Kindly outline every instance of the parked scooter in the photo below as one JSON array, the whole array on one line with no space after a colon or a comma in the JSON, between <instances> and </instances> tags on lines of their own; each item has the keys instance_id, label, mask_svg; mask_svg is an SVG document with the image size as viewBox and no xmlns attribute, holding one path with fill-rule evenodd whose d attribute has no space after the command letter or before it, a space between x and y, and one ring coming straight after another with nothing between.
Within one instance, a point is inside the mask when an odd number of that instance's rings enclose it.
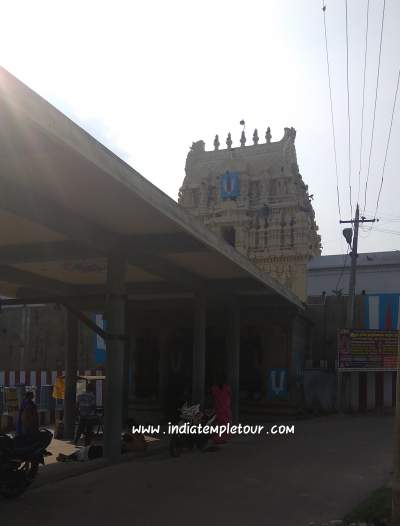
<instances>
[{"instance_id":1,"label":"parked scooter","mask_svg":"<svg viewBox=\"0 0 400 526\"><path fill-rule=\"evenodd\" d=\"M8 435L0 434L0 494L7 498L14 498L19 496L26 490L36 477L38 470L40 464L44 464L44 457L46 453L46 449L49 445L53 437L52 433L45 429L41 429L35 436L27 438L23 437L16 437L12 438Z\"/></svg>"},{"instance_id":2,"label":"parked scooter","mask_svg":"<svg viewBox=\"0 0 400 526\"><path fill-rule=\"evenodd\" d=\"M183 450L184 449L192 450L195 446L200 450L205 450L209 440L211 433L198 433L194 434L184 433L178 433L171 436L169 449L172 457L179 457ZM211 426L216 417L214 410L207 410L201 411L199 404L189 406L186 402L180 409L180 419L177 425L181 426L185 424L194 425Z\"/></svg>"}]
</instances>

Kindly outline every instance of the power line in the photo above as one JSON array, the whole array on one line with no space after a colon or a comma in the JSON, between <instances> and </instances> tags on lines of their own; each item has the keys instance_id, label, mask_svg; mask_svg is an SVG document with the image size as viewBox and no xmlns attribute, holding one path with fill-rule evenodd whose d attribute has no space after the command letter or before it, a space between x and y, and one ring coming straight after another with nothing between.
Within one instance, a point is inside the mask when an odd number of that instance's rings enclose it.
<instances>
[{"instance_id":1,"label":"power line","mask_svg":"<svg viewBox=\"0 0 400 526\"><path fill-rule=\"evenodd\" d=\"M398 73L396 88L392 111L389 132L386 147L384 161L382 170L381 181L376 205L374 217L376 218L380 198L383 185L385 169L386 167L387 157L391 136L392 128L394 117L396 106L400 77L400 69Z\"/></svg>"},{"instance_id":2,"label":"power line","mask_svg":"<svg viewBox=\"0 0 400 526\"><path fill-rule=\"evenodd\" d=\"M365 97L366 73L367 62L368 40L369 18L369 10L370 0L368 0L367 5L366 24L365 45L364 58L363 81L362 109L361 118L361 132L360 143L359 162L358 183L358 187L357 202L359 202L360 191L361 187L361 177L362 159L363 139L364 119Z\"/></svg>"},{"instance_id":3,"label":"power line","mask_svg":"<svg viewBox=\"0 0 400 526\"><path fill-rule=\"evenodd\" d=\"M379 232L384 233L391 235L393 235L400 236L400 231L397 231L385 229L375 229Z\"/></svg>"},{"instance_id":4,"label":"power line","mask_svg":"<svg viewBox=\"0 0 400 526\"><path fill-rule=\"evenodd\" d=\"M379 218L381 222L395 222L400 221L400 216L384 212L386 213L382 214L379 214ZM371 215L374 213L370 210L365 212L369 215Z\"/></svg>"},{"instance_id":5,"label":"power line","mask_svg":"<svg viewBox=\"0 0 400 526\"><path fill-rule=\"evenodd\" d=\"M378 232L395 235L400 235L400 230L396 230L385 227L374 227L373 230L374 232ZM367 238L368 238L371 232L371 229L369 228L362 228L362 231L368 234L366 236L362 236L360 237Z\"/></svg>"},{"instance_id":6,"label":"power line","mask_svg":"<svg viewBox=\"0 0 400 526\"><path fill-rule=\"evenodd\" d=\"M386 166L388 151L390 143L392 128L396 107L397 98L399 86L400 76L400 71L399 69L397 80L395 93L390 123L388 136L386 145L384 161L382 169L380 185L374 214L374 218L376 218L377 213L384 180L384 177ZM384 222L393 222L398 221L398 219L392 219ZM372 229L372 224L369 230L370 232ZM384 230L378 230L382 232Z\"/></svg>"},{"instance_id":7,"label":"power line","mask_svg":"<svg viewBox=\"0 0 400 526\"><path fill-rule=\"evenodd\" d=\"M347 106L348 128L348 151L349 171L348 175L349 193L351 216L353 218L352 194L351 177L351 129L350 106L349 79L349 49L348 26L348 0L345 0L346 36L346 66L347 88Z\"/></svg>"},{"instance_id":8,"label":"power line","mask_svg":"<svg viewBox=\"0 0 400 526\"><path fill-rule=\"evenodd\" d=\"M370 236L370 231L368 231L367 235L361 235L361 232L359 235L360 238L365 239L369 238ZM364 233L364 230L363 231Z\"/></svg>"},{"instance_id":9,"label":"power line","mask_svg":"<svg viewBox=\"0 0 400 526\"><path fill-rule=\"evenodd\" d=\"M324 28L326 56L328 77L329 93L330 103L331 121L333 141L334 158L335 164L336 183L337 201L339 216L339 220L341 220L341 215L340 198L339 189L338 166L337 160L336 139L334 120L333 105L331 83L330 67L328 47L327 31L326 22L326 9L325 0L322 0L322 5Z\"/></svg>"},{"instance_id":10,"label":"power line","mask_svg":"<svg viewBox=\"0 0 400 526\"><path fill-rule=\"evenodd\" d=\"M380 38L379 53L378 64L376 85L375 92L375 96L372 129L370 145L368 165L364 196L364 204L363 211L362 215L364 215L367 201L367 195L369 176L370 173L371 157L374 137L375 123L378 92L380 74L381 56L383 33L384 21L386 4L386 0L384 0L383 3L382 17L381 26Z\"/></svg>"},{"instance_id":11,"label":"power line","mask_svg":"<svg viewBox=\"0 0 400 526\"><path fill-rule=\"evenodd\" d=\"M376 227L375 226L374 230L379 232L394 235L399 235L400 237L400 231L388 229Z\"/></svg>"}]
</instances>

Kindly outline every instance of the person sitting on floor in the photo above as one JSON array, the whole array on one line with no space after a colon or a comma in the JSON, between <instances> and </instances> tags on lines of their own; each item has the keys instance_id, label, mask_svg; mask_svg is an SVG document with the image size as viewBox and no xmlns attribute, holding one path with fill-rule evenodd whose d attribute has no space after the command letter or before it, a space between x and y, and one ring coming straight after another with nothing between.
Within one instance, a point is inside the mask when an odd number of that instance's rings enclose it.
<instances>
[{"instance_id":1,"label":"person sitting on floor","mask_svg":"<svg viewBox=\"0 0 400 526\"><path fill-rule=\"evenodd\" d=\"M96 443L91 444L81 448L69 455L65 455L61 453L57 456L56 460L60 462L83 461L92 460L103 456L103 445ZM121 438L121 454L146 450L147 446L144 435L137 432L135 433L124 433Z\"/></svg>"}]
</instances>

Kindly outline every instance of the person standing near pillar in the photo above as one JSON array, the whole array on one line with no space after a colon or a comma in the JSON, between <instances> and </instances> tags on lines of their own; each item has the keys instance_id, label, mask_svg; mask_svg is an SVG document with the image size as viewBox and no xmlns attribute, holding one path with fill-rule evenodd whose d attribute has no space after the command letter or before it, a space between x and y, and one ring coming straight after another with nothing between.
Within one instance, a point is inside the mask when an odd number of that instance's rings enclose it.
<instances>
[{"instance_id":1,"label":"person standing near pillar","mask_svg":"<svg viewBox=\"0 0 400 526\"><path fill-rule=\"evenodd\" d=\"M19 410L16 429L16 435L26 437L28 438L36 435L39 431L39 418L36 404L33 401L34 396L32 391L28 391L25 395L24 399Z\"/></svg>"},{"instance_id":2,"label":"person standing near pillar","mask_svg":"<svg viewBox=\"0 0 400 526\"><path fill-rule=\"evenodd\" d=\"M77 402L79 417L78 427L75 438L75 445L77 445L83 432L84 435L84 445L87 446L90 444L92 436L92 430L97 418L96 415L96 400L94 392L95 388L95 384L91 382L86 386L86 391L78 396Z\"/></svg>"},{"instance_id":3,"label":"person standing near pillar","mask_svg":"<svg viewBox=\"0 0 400 526\"><path fill-rule=\"evenodd\" d=\"M216 416L216 423L218 426L227 425L231 420L231 390L226 381L225 375L220 374L217 379L211 390ZM213 438L214 444L226 443L229 434L225 433L220 436L216 434Z\"/></svg>"}]
</instances>

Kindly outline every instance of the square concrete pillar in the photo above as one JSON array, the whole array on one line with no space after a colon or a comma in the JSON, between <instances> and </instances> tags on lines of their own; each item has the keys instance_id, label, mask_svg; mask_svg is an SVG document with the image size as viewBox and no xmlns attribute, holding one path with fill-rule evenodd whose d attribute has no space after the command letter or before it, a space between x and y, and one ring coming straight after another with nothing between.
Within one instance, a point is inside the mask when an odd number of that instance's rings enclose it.
<instances>
[{"instance_id":1,"label":"square concrete pillar","mask_svg":"<svg viewBox=\"0 0 400 526\"><path fill-rule=\"evenodd\" d=\"M340 414L343 410L343 406L342 408L343 400L342 396L343 394L343 374L341 371L337 371L337 377L336 398L336 409Z\"/></svg>"},{"instance_id":2,"label":"square concrete pillar","mask_svg":"<svg viewBox=\"0 0 400 526\"><path fill-rule=\"evenodd\" d=\"M66 310L67 320L67 342L65 360L65 380L64 403L64 414L63 421L64 425L63 436L66 439L73 439L75 430L76 408L76 391L78 360L78 351L79 337L78 339L79 323L78 318L70 312Z\"/></svg>"},{"instance_id":3,"label":"square concrete pillar","mask_svg":"<svg viewBox=\"0 0 400 526\"><path fill-rule=\"evenodd\" d=\"M205 386L205 356L206 352L205 348L206 342L206 302L204 294L198 294L194 300L194 310L193 353L192 391L192 402L197 403L204 404Z\"/></svg>"},{"instance_id":4,"label":"square concrete pillar","mask_svg":"<svg viewBox=\"0 0 400 526\"><path fill-rule=\"evenodd\" d=\"M367 372L367 410L371 410L375 409L376 405L376 400L375 389L376 383L375 376L376 372Z\"/></svg>"},{"instance_id":5,"label":"square concrete pillar","mask_svg":"<svg viewBox=\"0 0 400 526\"><path fill-rule=\"evenodd\" d=\"M125 342L121 337L125 332L125 312L126 308L125 291L125 285L126 263L124 258L118 254L109 255L107 270L107 290L109 297L106 307L107 333L112 337L106 341L106 369L105 404L104 449L104 456L113 463L119 459L121 452L121 434L123 426L122 416L123 412L124 378L125 350Z\"/></svg>"},{"instance_id":6,"label":"square concrete pillar","mask_svg":"<svg viewBox=\"0 0 400 526\"><path fill-rule=\"evenodd\" d=\"M359 409L359 372L353 372L351 373L350 374L350 406L352 411L357 412Z\"/></svg>"},{"instance_id":7,"label":"square concrete pillar","mask_svg":"<svg viewBox=\"0 0 400 526\"><path fill-rule=\"evenodd\" d=\"M393 375L391 371L385 371L383 374L383 405L385 408L389 408L393 407L393 381L394 383Z\"/></svg>"},{"instance_id":8,"label":"square concrete pillar","mask_svg":"<svg viewBox=\"0 0 400 526\"><path fill-rule=\"evenodd\" d=\"M158 343L159 351L159 401L164 411L166 399L167 386L168 378L168 330L164 328L160 330Z\"/></svg>"},{"instance_id":9,"label":"square concrete pillar","mask_svg":"<svg viewBox=\"0 0 400 526\"><path fill-rule=\"evenodd\" d=\"M136 348L137 343L136 328L133 331L131 326L129 333L129 398L132 402L136 397L136 382L135 380L136 374L137 361Z\"/></svg>"},{"instance_id":10,"label":"square concrete pillar","mask_svg":"<svg viewBox=\"0 0 400 526\"><path fill-rule=\"evenodd\" d=\"M230 304L227 311L228 316L227 331L227 355L228 383L231 389L232 397L231 403L232 419L233 422L238 422L239 416L239 393L240 387L239 383L240 369L240 310L239 303L237 298L231 298Z\"/></svg>"}]
</instances>

